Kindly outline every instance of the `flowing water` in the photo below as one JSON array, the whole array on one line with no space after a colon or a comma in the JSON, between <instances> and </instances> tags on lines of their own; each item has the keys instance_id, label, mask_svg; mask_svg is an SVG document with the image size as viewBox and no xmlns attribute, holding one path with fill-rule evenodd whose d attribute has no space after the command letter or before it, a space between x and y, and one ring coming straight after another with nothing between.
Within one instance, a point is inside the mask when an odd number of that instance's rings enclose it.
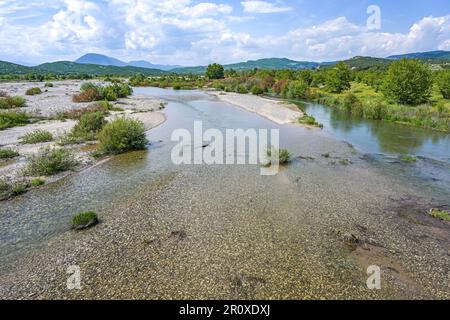
<instances>
[{"instance_id":1,"label":"flowing water","mask_svg":"<svg viewBox=\"0 0 450 320\"><path fill-rule=\"evenodd\" d=\"M24 253L41 246L54 237L69 230L68 222L74 213L85 210L95 210L108 220L108 214L123 204L138 205L140 201L156 213L159 209L156 204L138 195L159 183L164 175L171 173L181 175L178 188L166 190L165 209L161 211L160 221L170 224L179 219L189 226L188 217L197 223L197 227L187 226L194 238L197 233L207 239L204 248L212 245L214 236L226 231L225 239L216 245L228 245L226 241L242 240L239 245L250 251L249 245L259 246L262 253L268 246L279 249L276 254L268 253L260 262L275 265L290 260L298 246L327 265L334 256L328 252L331 236L327 234L336 227L343 228L364 221L383 238L396 236L397 225L375 213L379 207L389 204L389 196L402 196L406 194L415 194L443 205L449 205L450 183L450 139L448 135L388 123L355 120L336 113L324 106L312 104L306 106L306 110L324 124L324 130L308 129L293 125L277 125L257 115L229 105L201 91L177 91L153 88L138 88L134 92L164 99L169 102L165 111L167 122L149 132L150 146L148 152L137 152L118 156L109 161L0 204L0 266L14 264ZM295 156L293 163L276 177L264 178L259 175L259 166L174 166L170 158L171 151L176 142L170 140L173 130L182 128L192 130L194 120L202 120L204 130L211 128L222 130L240 128L280 128L281 146L289 149ZM398 158L404 154L418 155L418 162L410 164L402 163ZM222 222L224 226L206 225L202 218ZM307 249L312 239L317 239L317 249ZM351 159L351 166L339 165L339 160ZM391 240L401 246L406 244L403 238ZM259 226L260 238L256 234L252 226ZM331 154L331 159L321 156L327 153ZM190 206L188 211L183 207L187 202ZM310 265L311 270L317 269L318 265ZM229 218L219 214L229 212ZM316 160L302 160L305 156ZM445 253L437 253L440 260ZM312 262L310 258L302 267ZM217 234L208 236L214 230ZM196 246L188 252L195 252Z\"/></svg>"}]
</instances>

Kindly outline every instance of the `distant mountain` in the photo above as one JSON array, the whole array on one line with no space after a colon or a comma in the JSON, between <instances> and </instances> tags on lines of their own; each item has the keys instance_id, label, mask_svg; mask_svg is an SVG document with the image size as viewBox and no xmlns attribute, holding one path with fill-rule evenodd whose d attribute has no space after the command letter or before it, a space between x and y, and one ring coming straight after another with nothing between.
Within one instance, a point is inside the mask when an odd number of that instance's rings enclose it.
<instances>
[{"instance_id":1,"label":"distant mountain","mask_svg":"<svg viewBox=\"0 0 450 320\"><path fill-rule=\"evenodd\" d=\"M267 59L251 60L246 62L224 65L224 69L228 70L232 69L238 71L251 70L256 68L261 69L266 69L279 70L288 69L295 70L312 69L320 66L320 63L314 62L300 61L296 61L285 58L265 58ZM205 66L199 66L195 67L191 67L177 68L169 71L177 73L191 73L195 74L204 73L207 67Z\"/></svg>"},{"instance_id":2,"label":"distant mountain","mask_svg":"<svg viewBox=\"0 0 450 320\"><path fill-rule=\"evenodd\" d=\"M75 63L86 64L91 64L107 66L115 66L122 67L129 66L143 68L154 69L158 69L167 71L173 69L181 67L177 65L163 65L153 64L149 62L145 61L135 61L125 62L115 58L104 55L91 53L85 55L74 61Z\"/></svg>"},{"instance_id":3,"label":"distant mountain","mask_svg":"<svg viewBox=\"0 0 450 320\"><path fill-rule=\"evenodd\" d=\"M60 74L78 74L101 75L117 75L128 76L140 73L147 75L162 75L167 73L163 70L155 69L143 68L128 66L123 67L115 66L109 66L89 64L83 64L67 61L62 61L50 63L46 63L33 67L29 67L2 61L0 61L0 74L26 74L30 73L43 74L49 73Z\"/></svg>"},{"instance_id":4,"label":"distant mountain","mask_svg":"<svg viewBox=\"0 0 450 320\"><path fill-rule=\"evenodd\" d=\"M377 69L386 69L392 62L392 60L382 58L378 58L359 56L355 57L344 61L350 68L358 70Z\"/></svg>"},{"instance_id":5,"label":"distant mountain","mask_svg":"<svg viewBox=\"0 0 450 320\"><path fill-rule=\"evenodd\" d=\"M389 56L387 59L397 60L400 59L404 58L417 59L427 60L432 59L441 59L450 60L450 51L446 51L440 50L438 51L420 52L414 53L410 53L406 54Z\"/></svg>"}]
</instances>

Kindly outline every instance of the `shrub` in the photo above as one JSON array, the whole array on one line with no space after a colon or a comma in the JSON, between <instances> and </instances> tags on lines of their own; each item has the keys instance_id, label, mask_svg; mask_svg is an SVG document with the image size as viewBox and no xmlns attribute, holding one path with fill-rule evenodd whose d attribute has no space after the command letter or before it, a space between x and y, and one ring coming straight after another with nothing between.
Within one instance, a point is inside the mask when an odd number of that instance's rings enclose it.
<instances>
[{"instance_id":1,"label":"shrub","mask_svg":"<svg viewBox=\"0 0 450 320\"><path fill-rule=\"evenodd\" d=\"M0 151L0 159L11 159L15 157L19 156L19 153L16 151L12 149L8 148L1 148Z\"/></svg>"},{"instance_id":2,"label":"shrub","mask_svg":"<svg viewBox=\"0 0 450 320\"><path fill-rule=\"evenodd\" d=\"M2 90L0 90L0 97L8 97L9 95L6 91Z\"/></svg>"},{"instance_id":3,"label":"shrub","mask_svg":"<svg viewBox=\"0 0 450 320\"><path fill-rule=\"evenodd\" d=\"M289 99L302 99L307 97L307 92L309 87L307 83L301 80L297 80L299 81L294 81L290 82L286 89L283 93L284 97L288 98Z\"/></svg>"},{"instance_id":4,"label":"shrub","mask_svg":"<svg viewBox=\"0 0 450 320\"><path fill-rule=\"evenodd\" d=\"M30 185L33 187L37 187L45 184L45 180L39 178L35 178L30 181Z\"/></svg>"},{"instance_id":5,"label":"shrub","mask_svg":"<svg viewBox=\"0 0 450 320\"><path fill-rule=\"evenodd\" d=\"M85 114L97 112L101 112L105 115L109 115L108 109L108 105L111 106L109 105L111 104L105 105L104 101L100 101L89 105L87 107L78 109L73 109L64 113L64 117L66 118L78 120Z\"/></svg>"},{"instance_id":6,"label":"shrub","mask_svg":"<svg viewBox=\"0 0 450 320\"><path fill-rule=\"evenodd\" d=\"M323 125L317 122L315 118L312 116L306 114L301 118L299 118L298 122L301 124L311 125L312 126L316 126L320 128L323 128Z\"/></svg>"},{"instance_id":7,"label":"shrub","mask_svg":"<svg viewBox=\"0 0 450 320\"><path fill-rule=\"evenodd\" d=\"M72 100L74 102L78 103L85 102L89 102L96 101L102 99L102 97L98 89L96 88L90 88L78 94L73 95Z\"/></svg>"},{"instance_id":8,"label":"shrub","mask_svg":"<svg viewBox=\"0 0 450 320\"><path fill-rule=\"evenodd\" d=\"M117 118L103 128L98 137L100 144L100 150L110 154L116 154L126 152L132 150L140 150L145 149L145 147L148 142L145 135L145 129L143 123L137 120L124 118Z\"/></svg>"},{"instance_id":9,"label":"shrub","mask_svg":"<svg viewBox=\"0 0 450 320\"><path fill-rule=\"evenodd\" d=\"M79 163L75 160L74 156L70 150L63 148L54 148L46 147L41 149L37 155L31 156L28 160L27 172L29 175L40 176L45 176L52 175L72 169Z\"/></svg>"},{"instance_id":10,"label":"shrub","mask_svg":"<svg viewBox=\"0 0 450 320\"><path fill-rule=\"evenodd\" d=\"M4 130L5 129L28 124L30 121L30 117L29 115L25 113L12 111L7 111L9 112L0 112L0 130Z\"/></svg>"},{"instance_id":11,"label":"shrub","mask_svg":"<svg viewBox=\"0 0 450 320\"><path fill-rule=\"evenodd\" d=\"M254 95L260 95L264 93L264 89L259 86L255 85L251 88L251 93Z\"/></svg>"},{"instance_id":12,"label":"shrub","mask_svg":"<svg viewBox=\"0 0 450 320\"><path fill-rule=\"evenodd\" d=\"M37 87L32 87L34 88L28 88L30 89L26 90L26 93L24 94L29 95L37 95L42 93L41 89Z\"/></svg>"},{"instance_id":13,"label":"shrub","mask_svg":"<svg viewBox=\"0 0 450 320\"><path fill-rule=\"evenodd\" d=\"M53 141L53 134L48 131L39 129L32 132L26 133L24 136L20 137L21 143L22 144L34 144Z\"/></svg>"},{"instance_id":14,"label":"shrub","mask_svg":"<svg viewBox=\"0 0 450 320\"><path fill-rule=\"evenodd\" d=\"M107 123L102 112L95 112L91 113L86 113L80 117L79 121L72 130L72 134L78 137L82 137L88 140L95 140L97 134L105 125Z\"/></svg>"},{"instance_id":15,"label":"shrub","mask_svg":"<svg viewBox=\"0 0 450 320\"><path fill-rule=\"evenodd\" d=\"M54 87L54 84L49 82L46 82L44 86L48 88L50 87Z\"/></svg>"},{"instance_id":16,"label":"shrub","mask_svg":"<svg viewBox=\"0 0 450 320\"><path fill-rule=\"evenodd\" d=\"M431 93L433 83L432 78L432 74L429 67L416 60L406 59L393 62L390 66L386 76L383 90L387 96L396 102L409 105L417 105L427 101Z\"/></svg>"},{"instance_id":17,"label":"shrub","mask_svg":"<svg viewBox=\"0 0 450 320\"><path fill-rule=\"evenodd\" d=\"M0 200L4 200L10 197L11 195L11 189L12 187L9 182L5 180L0 178Z\"/></svg>"},{"instance_id":18,"label":"shrub","mask_svg":"<svg viewBox=\"0 0 450 320\"><path fill-rule=\"evenodd\" d=\"M92 211L87 211L89 212L82 212L77 214L72 218L71 223L72 227L76 229L84 229L94 225L99 222L98 221L98 217L96 213Z\"/></svg>"},{"instance_id":19,"label":"shrub","mask_svg":"<svg viewBox=\"0 0 450 320\"><path fill-rule=\"evenodd\" d=\"M24 107L26 104L26 100L23 98L19 96L16 96L12 97L8 97L0 98L0 109L6 109Z\"/></svg>"}]
</instances>

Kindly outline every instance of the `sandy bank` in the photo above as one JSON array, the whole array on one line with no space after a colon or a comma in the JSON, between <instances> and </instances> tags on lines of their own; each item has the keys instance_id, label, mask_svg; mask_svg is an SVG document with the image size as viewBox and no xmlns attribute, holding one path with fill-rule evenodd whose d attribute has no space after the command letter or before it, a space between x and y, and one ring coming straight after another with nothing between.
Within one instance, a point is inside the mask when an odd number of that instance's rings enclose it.
<instances>
[{"instance_id":1,"label":"sandy bank","mask_svg":"<svg viewBox=\"0 0 450 320\"><path fill-rule=\"evenodd\" d=\"M296 105L264 98L258 96L247 94L228 93L222 92L219 93L215 92L211 94L216 96L221 100L238 106L249 111L259 114L274 122L279 124L296 123L298 119L305 115L300 111Z\"/></svg>"}]
</instances>

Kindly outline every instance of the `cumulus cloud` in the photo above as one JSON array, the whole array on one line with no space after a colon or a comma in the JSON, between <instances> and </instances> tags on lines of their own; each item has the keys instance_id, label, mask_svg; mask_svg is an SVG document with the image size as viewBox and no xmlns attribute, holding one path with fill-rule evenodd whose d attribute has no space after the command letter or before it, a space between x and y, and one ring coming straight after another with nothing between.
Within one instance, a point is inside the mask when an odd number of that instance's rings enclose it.
<instances>
[{"instance_id":1,"label":"cumulus cloud","mask_svg":"<svg viewBox=\"0 0 450 320\"><path fill-rule=\"evenodd\" d=\"M368 30L366 26L353 23L343 16L310 26L284 31L283 35L257 35L245 24L251 19L255 20L262 15L238 15L228 3L184 0L111 0L107 1L83 0L45 0L51 7L45 18L33 23L26 23L26 19L12 19L18 14L28 15L25 0L2 0L0 6L0 60L41 62L51 60L74 59L87 52L95 52L112 55L125 60L143 59L158 63L197 65L213 62L230 63L244 60L271 57L286 57L298 60L327 61L342 59L358 55L367 55L383 57L400 53L440 49L450 50L450 15L438 17L424 17L412 25L407 33L392 33ZM276 4L262 1L242 1L251 8L250 2L270 3L265 7L260 5L257 13L269 12L269 8L286 8L278 2ZM36 12L35 3L30 1L31 11Z\"/></svg>"},{"instance_id":2,"label":"cumulus cloud","mask_svg":"<svg viewBox=\"0 0 450 320\"><path fill-rule=\"evenodd\" d=\"M284 6L265 1L255 0L248 0L241 2L241 3L244 9L244 12L253 13L261 13L265 14L270 13L275 13L291 11L293 9L290 7Z\"/></svg>"}]
</instances>

